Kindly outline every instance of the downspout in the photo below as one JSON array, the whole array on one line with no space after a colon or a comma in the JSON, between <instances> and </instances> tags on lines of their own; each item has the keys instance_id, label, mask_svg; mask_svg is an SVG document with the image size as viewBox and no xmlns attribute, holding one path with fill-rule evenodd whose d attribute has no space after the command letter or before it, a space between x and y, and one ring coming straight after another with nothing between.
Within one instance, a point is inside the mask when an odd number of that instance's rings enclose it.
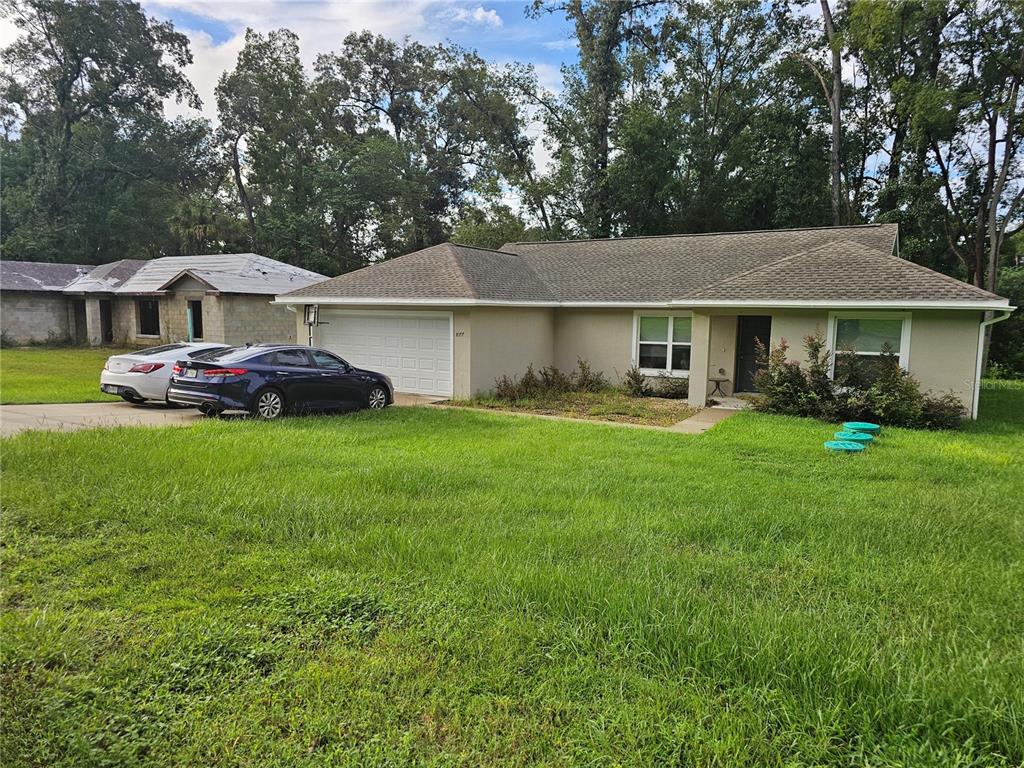
<instances>
[{"instance_id":1,"label":"downspout","mask_svg":"<svg viewBox=\"0 0 1024 768\"><path fill-rule=\"evenodd\" d=\"M1008 319L1016 308L1012 307L1005 310L1000 310L998 314L988 319L982 321L979 326L979 334L977 350L976 368L971 415L972 420L976 420L978 415L979 402L980 396L980 386L986 328L997 323Z\"/></svg>"}]
</instances>

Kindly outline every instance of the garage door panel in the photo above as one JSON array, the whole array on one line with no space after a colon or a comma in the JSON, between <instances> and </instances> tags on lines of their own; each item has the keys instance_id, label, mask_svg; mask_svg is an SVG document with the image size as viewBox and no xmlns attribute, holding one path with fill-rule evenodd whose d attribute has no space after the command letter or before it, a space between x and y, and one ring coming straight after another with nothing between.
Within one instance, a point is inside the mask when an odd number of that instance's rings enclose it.
<instances>
[{"instance_id":1,"label":"garage door panel","mask_svg":"<svg viewBox=\"0 0 1024 768\"><path fill-rule=\"evenodd\" d=\"M319 345L342 356L354 365L382 372L391 377L398 391L445 396L452 395L450 318L391 314L384 312L349 313L321 308L320 317L325 324L319 327Z\"/></svg>"}]
</instances>

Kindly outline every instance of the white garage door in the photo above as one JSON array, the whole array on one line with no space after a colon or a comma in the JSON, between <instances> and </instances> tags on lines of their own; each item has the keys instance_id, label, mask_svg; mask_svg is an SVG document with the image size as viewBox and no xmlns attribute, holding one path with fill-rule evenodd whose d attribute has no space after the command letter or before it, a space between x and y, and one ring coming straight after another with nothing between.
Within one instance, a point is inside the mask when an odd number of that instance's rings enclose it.
<instances>
[{"instance_id":1,"label":"white garage door","mask_svg":"<svg viewBox=\"0 0 1024 768\"><path fill-rule=\"evenodd\" d=\"M354 365L386 374L391 378L396 390L402 392L451 397L452 391L451 316L446 313L399 313L332 310L321 305L319 316L319 345L338 354Z\"/></svg>"}]
</instances>

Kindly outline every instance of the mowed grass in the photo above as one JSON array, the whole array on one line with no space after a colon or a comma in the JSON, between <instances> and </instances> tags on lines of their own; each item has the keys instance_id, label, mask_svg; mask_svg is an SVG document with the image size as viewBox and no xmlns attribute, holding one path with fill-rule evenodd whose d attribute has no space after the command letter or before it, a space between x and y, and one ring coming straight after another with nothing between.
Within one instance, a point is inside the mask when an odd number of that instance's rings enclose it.
<instances>
[{"instance_id":1,"label":"mowed grass","mask_svg":"<svg viewBox=\"0 0 1024 768\"><path fill-rule=\"evenodd\" d=\"M121 398L100 392L98 380L108 356L129 351L104 347L93 348L35 347L9 348L0 349L0 404L13 404L117 401Z\"/></svg>"},{"instance_id":2,"label":"mowed grass","mask_svg":"<svg viewBox=\"0 0 1024 768\"><path fill-rule=\"evenodd\" d=\"M1019 766L1024 760L1024 509L1024 390L1019 385L985 392L982 422L961 434L888 430L866 456L831 456L820 447L833 429L813 421L743 413L698 436L455 410L397 409L348 417L200 423L193 427L26 434L3 441L2 765L336 765Z\"/></svg>"}]
</instances>

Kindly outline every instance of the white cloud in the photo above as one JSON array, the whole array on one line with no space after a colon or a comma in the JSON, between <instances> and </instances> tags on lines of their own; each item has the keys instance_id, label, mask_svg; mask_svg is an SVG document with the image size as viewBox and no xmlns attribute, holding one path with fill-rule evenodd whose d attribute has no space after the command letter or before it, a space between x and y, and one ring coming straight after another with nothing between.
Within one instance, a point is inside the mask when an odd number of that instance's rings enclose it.
<instances>
[{"instance_id":1,"label":"white cloud","mask_svg":"<svg viewBox=\"0 0 1024 768\"><path fill-rule=\"evenodd\" d=\"M553 40L542 43L543 47L549 50L560 51L572 50L577 48L577 42L575 38L562 38L564 39Z\"/></svg>"},{"instance_id":2,"label":"white cloud","mask_svg":"<svg viewBox=\"0 0 1024 768\"><path fill-rule=\"evenodd\" d=\"M503 23L501 18L495 10L491 9L484 9L481 5L473 9L459 8L455 9L451 14L452 20L461 23L469 23L495 27L501 27Z\"/></svg>"},{"instance_id":3,"label":"white cloud","mask_svg":"<svg viewBox=\"0 0 1024 768\"><path fill-rule=\"evenodd\" d=\"M194 63L186 70L203 102L202 115L216 120L214 88L221 74L233 67L238 53L244 44L244 35L247 27L263 34L286 27L299 35L301 59L310 68L319 54L338 50L346 34L367 29L394 40L409 35L422 43L437 43L449 36L453 22L495 28L502 26L502 19L498 13L481 5L465 6L452 0L395 0L332 2L321 0L142 0L147 13L163 18L173 11L182 11L217 23L230 31L230 38L218 42L205 30L190 29L181 23L176 26L190 37ZM170 115L196 115L195 110L169 102L166 106Z\"/></svg>"}]
</instances>

